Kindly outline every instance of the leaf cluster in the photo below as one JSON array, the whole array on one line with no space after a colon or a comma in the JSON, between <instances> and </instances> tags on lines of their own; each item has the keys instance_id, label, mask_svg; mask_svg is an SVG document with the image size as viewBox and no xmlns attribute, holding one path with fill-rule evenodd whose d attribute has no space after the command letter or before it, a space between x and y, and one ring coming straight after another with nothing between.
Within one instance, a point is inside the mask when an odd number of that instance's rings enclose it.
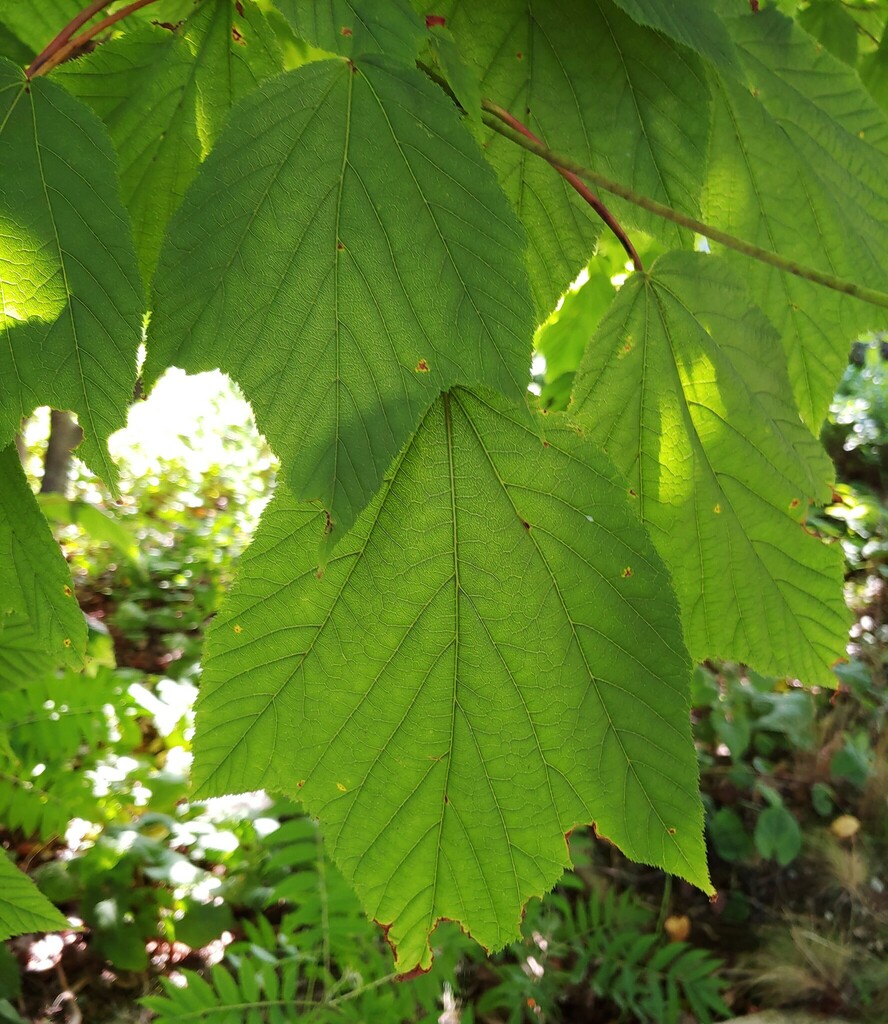
<instances>
[{"instance_id":1,"label":"leaf cluster","mask_svg":"<svg viewBox=\"0 0 888 1024\"><path fill-rule=\"evenodd\" d=\"M854 337L886 328L888 204L883 5L718 3L629 0L470 3L448 0L430 13L418 1L144 0L134 5L8 2L0 13L0 612L31 631L30 656L79 667L88 641L66 566L20 468L13 442L22 420L41 404L75 412L84 431L81 456L116 494L120 475L107 444L139 390L152 389L172 365L193 373L220 368L239 384L280 464L280 482L205 646L195 749L195 780L200 797L266 788L288 794L321 820L332 859L391 940L399 972L430 967L437 922L457 919L489 950L514 939L526 900L550 889L570 861L564 834L590 821L624 851L710 891L689 706L692 662L721 657L828 688L846 643L841 547L818 534L811 509L831 501L833 469L817 437ZM213 606L214 581L166 608L165 635L181 620L193 634ZM138 644L154 641L140 603L115 608L120 630ZM544 395L528 395L534 338Z\"/></svg>"}]
</instances>

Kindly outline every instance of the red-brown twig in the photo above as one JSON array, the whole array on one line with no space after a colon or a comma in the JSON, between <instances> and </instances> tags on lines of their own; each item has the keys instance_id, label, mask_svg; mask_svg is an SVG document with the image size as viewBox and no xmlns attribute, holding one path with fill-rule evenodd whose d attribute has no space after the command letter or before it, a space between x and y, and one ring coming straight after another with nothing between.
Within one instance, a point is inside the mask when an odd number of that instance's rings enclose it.
<instances>
[{"instance_id":1,"label":"red-brown twig","mask_svg":"<svg viewBox=\"0 0 888 1024\"><path fill-rule=\"evenodd\" d=\"M79 28L112 2L112 0L94 0L90 4L65 26L35 58L28 69L28 74L30 78L48 57L55 53L62 45L66 43Z\"/></svg>"},{"instance_id":2,"label":"red-brown twig","mask_svg":"<svg viewBox=\"0 0 888 1024\"><path fill-rule=\"evenodd\" d=\"M136 0L93 25L77 36L73 36L73 32L96 13L108 5L112 0L97 0L77 16L44 50L26 70L27 77L31 79L48 73L99 34L136 11L157 1L155 0Z\"/></svg>"},{"instance_id":3,"label":"red-brown twig","mask_svg":"<svg viewBox=\"0 0 888 1024\"><path fill-rule=\"evenodd\" d=\"M618 240L628 255L636 271L643 271L643 265L633 243L615 217L605 205L577 175L563 167L553 163L554 168L594 210ZM486 99L482 103L483 108L523 136L542 146L542 141L525 125L504 108Z\"/></svg>"}]
</instances>

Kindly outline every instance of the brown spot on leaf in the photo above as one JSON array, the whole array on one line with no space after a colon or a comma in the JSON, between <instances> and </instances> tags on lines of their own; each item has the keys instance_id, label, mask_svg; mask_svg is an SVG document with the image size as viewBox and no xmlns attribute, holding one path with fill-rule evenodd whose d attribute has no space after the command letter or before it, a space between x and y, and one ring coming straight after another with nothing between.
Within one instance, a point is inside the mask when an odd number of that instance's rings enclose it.
<instances>
[{"instance_id":1,"label":"brown spot on leaf","mask_svg":"<svg viewBox=\"0 0 888 1024\"><path fill-rule=\"evenodd\" d=\"M423 967L420 965L407 972L397 975L396 981L400 982L409 981L426 974L431 970L431 967Z\"/></svg>"},{"instance_id":2,"label":"brown spot on leaf","mask_svg":"<svg viewBox=\"0 0 888 1024\"><path fill-rule=\"evenodd\" d=\"M531 527L529 523L521 518L521 523L525 530L530 531Z\"/></svg>"},{"instance_id":3,"label":"brown spot on leaf","mask_svg":"<svg viewBox=\"0 0 888 1024\"><path fill-rule=\"evenodd\" d=\"M69 638L65 638L63 642L65 648L69 648L72 646L72 642Z\"/></svg>"},{"instance_id":4,"label":"brown spot on leaf","mask_svg":"<svg viewBox=\"0 0 888 1024\"><path fill-rule=\"evenodd\" d=\"M673 827L669 827L667 830L669 835L675 835L677 830Z\"/></svg>"},{"instance_id":5,"label":"brown spot on leaf","mask_svg":"<svg viewBox=\"0 0 888 1024\"><path fill-rule=\"evenodd\" d=\"M354 34L351 28L344 25L341 29L342 36L346 37L350 37Z\"/></svg>"},{"instance_id":6,"label":"brown spot on leaf","mask_svg":"<svg viewBox=\"0 0 888 1024\"><path fill-rule=\"evenodd\" d=\"M347 792L347 787L343 784L341 782L337 782L336 787L339 791L344 793Z\"/></svg>"},{"instance_id":7,"label":"brown spot on leaf","mask_svg":"<svg viewBox=\"0 0 888 1024\"><path fill-rule=\"evenodd\" d=\"M793 498L790 503L789 508L793 509L797 508L800 504L799 498Z\"/></svg>"},{"instance_id":8,"label":"brown spot on leaf","mask_svg":"<svg viewBox=\"0 0 888 1024\"><path fill-rule=\"evenodd\" d=\"M416 366L416 372L428 373L430 369L429 365L426 359L422 358L418 362Z\"/></svg>"},{"instance_id":9,"label":"brown spot on leaf","mask_svg":"<svg viewBox=\"0 0 888 1024\"><path fill-rule=\"evenodd\" d=\"M548 441L544 440L543 440L542 444L544 448L546 448L550 447L550 443Z\"/></svg>"},{"instance_id":10,"label":"brown spot on leaf","mask_svg":"<svg viewBox=\"0 0 888 1024\"><path fill-rule=\"evenodd\" d=\"M449 797L445 792L443 800L445 805L449 804Z\"/></svg>"},{"instance_id":11,"label":"brown spot on leaf","mask_svg":"<svg viewBox=\"0 0 888 1024\"><path fill-rule=\"evenodd\" d=\"M713 510L715 514L720 514L722 510L720 504L716 504Z\"/></svg>"},{"instance_id":12,"label":"brown spot on leaf","mask_svg":"<svg viewBox=\"0 0 888 1024\"><path fill-rule=\"evenodd\" d=\"M600 840L609 844L610 845L615 847L615 844L606 836L601 833L598 828L597 823L593 821L592 824L592 829L596 839Z\"/></svg>"},{"instance_id":13,"label":"brown spot on leaf","mask_svg":"<svg viewBox=\"0 0 888 1024\"><path fill-rule=\"evenodd\" d=\"M337 244L337 250L342 252L345 248L344 244L340 241L338 241Z\"/></svg>"},{"instance_id":14,"label":"brown spot on leaf","mask_svg":"<svg viewBox=\"0 0 888 1024\"><path fill-rule=\"evenodd\" d=\"M622 571L621 575L624 579L632 576L633 574L630 566L626 566Z\"/></svg>"},{"instance_id":15,"label":"brown spot on leaf","mask_svg":"<svg viewBox=\"0 0 888 1024\"><path fill-rule=\"evenodd\" d=\"M438 27L444 27L446 24L446 20L445 16L428 14L425 19L427 28Z\"/></svg>"},{"instance_id":16,"label":"brown spot on leaf","mask_svg":"<svg viewBox=\"0 0 888 1024\"><path fill-rule=\"evenodd\" d=\"M296 785L297 789L301 789L304 785L306 780L302 779L297 781Z\"/></svg>"},{"instance_id":17,"label":"brown spot on leaf","mask_svg":"<svg viewBox=\"0 0 888 1024\"><path fill-rule=\"evenodd\" d=\"M233 626L233 630L235 634L239 634L242 632L242 628L240 624L236 624Z\"/></svg>"},{"instance_id":18,"label":"brown spot on leaf","mask_svg":"<svg viewBox=\"0 0 888 1024\"><path fill-rule=\"evenodd\" d=\"M516 53L516 59L521 60L523 60L524 54L523 56L523 52L520 51Z\"/></svg>"},{"instance_id":19,"label":"brown spot on leaf","mask_svg":"<svg viewBox=\"0 0 888 1024\"><path fill-rule=\"evenodd\" d=\"M629 496L635 498L637 498L637 493L634 489L630 488L628 491Z\"/></svg>"},{"instance_id":20,"label":"brown spot on leaf","mask_svg":"<svg viewBox=\"0 0 888 1024\"><path fill-rule=\"evenodd\" d=\"M235 4L236 10L239 16L244 17L244 8L241 0L236 0Z\"/></svg>"},{"instance_id":21,"label":"brown spot on leaf","mask_svg":"<svg viewBox=\"0 0 888 1024\"><path fill-rule=\"evenodd\" d=\"M64 587L64 592L65 596L69 597L72 596L72 590L70 586L66 585Z\"/></svg>"},{"instance_id":22,"label":"brown spot on leaf","mask_svg":"<svg viewBox=\"0 0 888 1024\"><path fill-rule=\"evenodd\" d=\"M232 40L237 44L242 46L246 46L246 41L242 34L235 25L232 25Z\"/></svg>"},{"instance_id":23,"label":"brown spot on leaf","mask_svg":"<svg viewBox=\"0 0 888 1024\"><path fill-rule=\"evenodd\" d=\"M373 918L374 923L378 925L382 930L384 939L388 944L392 952L393 956L397 957L397 951L395 945L389 938L389 934L392 924L391 922L387 923L383 923L377 919Z\"/></svg>"}]
</instances>

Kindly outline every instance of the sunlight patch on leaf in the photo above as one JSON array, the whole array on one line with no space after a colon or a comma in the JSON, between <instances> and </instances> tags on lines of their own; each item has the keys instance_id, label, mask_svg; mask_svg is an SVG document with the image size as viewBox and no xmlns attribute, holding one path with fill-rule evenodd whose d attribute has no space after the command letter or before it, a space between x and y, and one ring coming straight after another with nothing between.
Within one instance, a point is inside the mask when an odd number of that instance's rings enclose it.
<instances>
[{"instance_id":1,"label":"sunlight patch on leaf","mask_svg":"<svg viewBox=\"0 0 888 1024\"><path fill-rule=\"evenodd\" d=\"M237 2L219 0L201 5L177 32L153 25L143 26L107 43L88 56L62 66L53 76L100 115L108 128L120 160L122 198L130 212L144 276L148 281L153 271L170 216L179 205L200 164L214 144L233 105L266 78L282 70L281 57L272 30L252 0Z\"/></svg>"},{"instance_id":2,"label":"sunlight patch on leaf","mask_svg":"<svg viewBox=\"0 0 888 1024\"><path fill-rule=\"evenodd\" d=\"M80 452L92 469L112 484L117 472L105 445L110 434L124 424L136 377L136 359L144 307L128 217L118 198L115 157L104 128L92 112L56 84L41 78L28 83L20 68L0 58L0 310L0 445L11 441L23 417L42 405L75 411L86 435Z\"/></svg>"},{"instance_id":3,"label":"sunlight patch on leaf","mask_svg":"<svg viewBox=\"0 0 888 1024\"><path fill-rule=\"evenodd\" d=\"M844 654L849 618L842 599L842 551L807 534L803 524L809 503L828 501L833 470L825 452L803 424L792 400L778 336L721 259L703 254L672 253L660 258L648 273L631 275L589 346L579 372L571 411L626 475L639 512L674 578L690 653L696 660L725 656L752 665L762 672L796 675L808 684L836 685L830 666Z\"/></svg>"},{"instance_id":4,"label":"sunlight patch on leaf","mask_svg":"<svg viewBox=\"0 0 888 1024\"><path fill-rule=\"evenodd\" d=\"M449 100L418 72L366 58L358 68L340 60L318 61L266 83L235 110L230 125L205 164L175 219L157 273L146 376L151 383L172 363L192 373L219 367L237 380L254 409L258 426L282 460L288 483L301 498L320 499L330 512L334 540L344 534L376 492L389 465L439 391L455 382L482 383L520 398L527 382L534 319L525 269L525 237L493 175Z\"/></svg>"}]
</instances>

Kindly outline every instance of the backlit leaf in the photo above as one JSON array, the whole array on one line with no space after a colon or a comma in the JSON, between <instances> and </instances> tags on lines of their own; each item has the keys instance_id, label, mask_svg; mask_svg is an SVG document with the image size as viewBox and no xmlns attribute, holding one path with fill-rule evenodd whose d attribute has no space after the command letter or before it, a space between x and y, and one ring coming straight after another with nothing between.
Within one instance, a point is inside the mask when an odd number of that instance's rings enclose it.
<instances>
[{"instance_id":1,"label":"backlit leaf","mask_svg":"<svg viewBox=\"0 0 888 1024\"><path fill-rule=\"evenodd\" d=\"M18 935L30 932L54 931L69 927L67 920L42 894L28 876L13 865L4 851L0 850L0 941Z\"/></svg>"},{"instance_id":2,"label":"backlit leaf","mask_svg":"<svg viewBox=\"0 0 888 1024\"><path fill-rule=\"evenodd\" d=\"M136 377L136 357L144 308L128 218L118 198L114 153L104 128L92 112L54 83L40 77L29 84L20 69L0 58L0 362L0 445L11 441L23 417L42 404L75 411L86 436L80 451L91 468L111 483L117 474L105 444L109 435L124 424Z\"/></svg>"},{"instance_id":3,"label":"backlit leaf","mask_svg":"<svg viewBox=\"0 0 888 1024\"><path fill-rule=\"evenodd\" d=\"M412 65L421 46L425 33L423 22L406 0L386 0L385 5L376 0L274 0L276 6L287 19L297 35L318 48L347 57L356 57L372 54L381 55Z\"/></svg>"},{"instance_id":4,"label":"backlit leaf","mask_svg":"<svg viewBox=\"0 0 888 1024\"><path fill-rule=\"evenodd\" d=\"M852 71L771 7L728 21L754 93L727 80L714 89L714 118L704 219L754 243L821 270L882 289L888 276L888 122ZM803 418L813 431L819 430L846 362L851 342L863 329L888 327L885 311L737 255L731 255L755 299L780 332L786 352L792 385Z\"/></svg>"},{"instance_id":5,"label":"backlit leaf","mask_svg":"<svg viewBox=\"0 0 888 1024\"><path fill-rule=\"evenodd\" d=\"M803 525L809 503L828 500L832 468L824 451L802 423L791 399L781 350L771 325L749 301L748 293L716 256L673 252L657 261L649 273L631 275L588 348L578 375L572 411L628 478L631 495L674 579L689 648L693 658L725 657L751 664L766 673L794 675L811 684L836 685L830 665L844 654L848 617L842 598L842 551L807 534Z\"/></svg>"},{"instance_id":6,"label":"backlit leaf","mask_svg":"<svg viewBox=\"0 0 888 1024\"><path fill-rule=\"evenodd\" d=\"M142 26L98 48L92 55L62 66L55 76L72 92L90 105L106 124L119 156L122 198L130 212L143 272L147 281L153 271L169 218L180 202L199 165L217 139L234 103L254 89L260 81L282 70L279 49L265 18L252 0L206 0L177 31L152 25Z\"/></svg>"},{"instance_id":7,"label":"backlit leaf","mask_svg":"<svg viewBox=\"0 0 888 1024\"><path fill-rule=\"evenodd\" d=\"M552 415L543 442L516 408L499 399L456 390L435 402L378 495L321 574L315 561L319 511L278 491L242 564L238 582L211 630L198 713L195 775L203 796L264 787L296 793L321 821L334 858L396 947L399 971L430 964L429 934L442 916L460 921L484 946L497 949L517 935L522 905L551 887L570 860L564 833L588 820L634 859L662 866L708 890L689 714L689 666L667 576L609 465L565 420Z\"/></svg>"},{"instance_id":8,"label":"backlit leaf","mask_svg":"<svg viewBox=\"0 0 888 1024\"><path fill-rule=\"evenodd\" d=\"M441 8L465 56L481 71L481 94L511 111L551 148L687 213L697 212L705 165L709 99L700 59L659 34L635 23L609 0L549 0L545 2L451 0ZM492 134L486 150L528 232L531 244L531 277L540 318L544 319L591 255L600 226L595 213L548 164L505 139ZM677 228L608 197L621 219L676 244L681 242Z\"/></svg>"},{"instance_id":9,"label":"backlit leaf","mask_svg":"<svg viewBox=\"0 0 888 1024\"><path fill-rule=\"evenodd\" d=\"M740 71L740 63L736 49L728 31L709 0L616 0L617 4L638 23L650 27L695 50L721 68L729 68Z\"/></svg>"},{"instance_id":10,"label":"backlit leaf","mask_svg":"<svg viewBox=\"0 0 888 1024\"><path fill-rule=\"evenodd\" d=\"M34 54L43 49L57 33L82 11L85 5L81 0L40 0L39 4L30 0L4 0L0 12L0 20L21 40L31 48Z\"/></svg>"},{"instance_id":11,"label":"backlit leaf","mask_svg":"<svg viewBox=\"0 0 888 1024\"><path fill-rule=\"evenodd\" d=\"M527 379L533 318L526 276L524 234L477 146L448 99L415 69L399 69L367 57L358 69L341 60L319 61L268 82L239 106L176 217L157 272L147 371L152 381L171 362L191 372L219 367L237 380L254 409L259 427L283 461L290 485L301 498L320 498L330 513L335 538L344 533L373 496L391 462L439 390L457 381L482 383L521 396Z\"/></svg>"},{"instance_id":12,"label":"backlit leaf","mask_svg":"<svg viewBox=\"0 0 888 1024\"><path fill-rule=\"evenodd\" d=\"M76 665L81 661L85 650L87 633L85 620L74 596L70 574L64 559L24 475L15 447L11 445L0 451L0 617L12 612L27 620L38 648L49 654L53 664L64 662Z\"/></svg>"}]
</instances>

